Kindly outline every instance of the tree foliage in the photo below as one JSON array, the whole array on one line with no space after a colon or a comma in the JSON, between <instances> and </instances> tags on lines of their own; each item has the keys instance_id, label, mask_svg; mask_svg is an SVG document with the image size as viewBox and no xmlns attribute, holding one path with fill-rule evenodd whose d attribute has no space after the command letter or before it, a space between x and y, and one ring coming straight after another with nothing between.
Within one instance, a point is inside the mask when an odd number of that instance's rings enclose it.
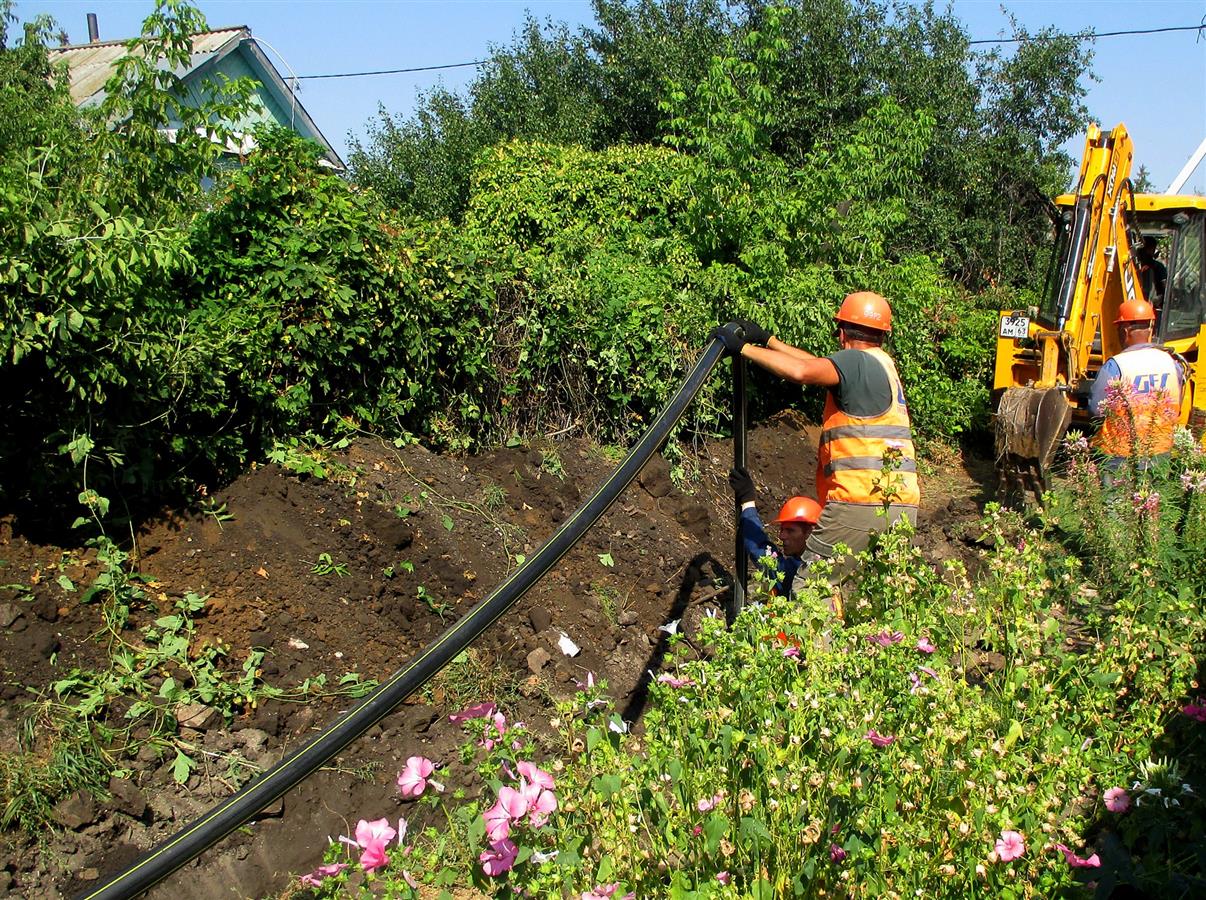
<instances>
[{"instance_id":1,"label":"tree foliage","mask_svg":"<svg viewBox=\"0 0 1206 900\"><path fill-rule=\"evenodd\" d=\"M894 252L941 255L944 269L967 287L1025 283L1035 275L1035 255L1047 240L1046 197L1062 187L1071 163L1057 148L1084 125L1083 87L1092 53L1079 36L1062 37L1049 30L1031 36L1015 24L1016 49L977 51L953 13L925 5L869 0L748 0L734 5L716 0L594 0L596 22L575 32L529 21L507 47L497 47L464 98L437 90L422 100L414 117L391 117L385 109L350 155L356 181L380 189L392 207L423 216L462 216L469 202L469 171L475 154L501 141L518 138L577 144L594 150L621 144L668 142L691 154L705 149L683 145L673 120L715 115L716 91L725 89L716 65L735 66L729 76L756 70L764 120L761 139L782 164L793 168L817 145L831 145L884 100L935 121L931 147L897 192L910 206L910 226L891 238ZM779 45L771 57L752 35L773 34Z\"/></svg>"}]
</instances>

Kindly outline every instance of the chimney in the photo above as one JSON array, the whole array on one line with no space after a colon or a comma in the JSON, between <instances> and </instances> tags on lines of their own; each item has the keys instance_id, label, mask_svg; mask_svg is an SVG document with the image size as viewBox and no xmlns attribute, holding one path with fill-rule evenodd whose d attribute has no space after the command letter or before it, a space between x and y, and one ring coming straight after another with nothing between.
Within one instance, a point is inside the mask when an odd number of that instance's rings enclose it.
<instances>
[{"instance_id":1,"label":"chimney","mask_svg":"<svg viewBox=\"0 0 1206 900\"><path fill-rule=\"evenodd\" d=\"M89 38L89 43L95 43L99 42L99 35L97 15L94 13L87 13L87 22Z\"/></svg>"}]
</instances>

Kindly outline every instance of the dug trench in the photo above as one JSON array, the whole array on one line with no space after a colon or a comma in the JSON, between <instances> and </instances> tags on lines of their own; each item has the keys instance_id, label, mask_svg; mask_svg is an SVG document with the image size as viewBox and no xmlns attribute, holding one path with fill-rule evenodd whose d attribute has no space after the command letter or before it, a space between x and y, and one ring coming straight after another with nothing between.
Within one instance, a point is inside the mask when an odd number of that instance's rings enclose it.
<instances>
[{"instance_id":1,"label":"dug trench","mask_svg":"<svg viewBox=\"0 0 1206 900\"><path fill-rule=\"evenodd\" d=\"M130 642L189 591L208 600L196 616L189 654L221 646L224 666L238 672L251 648L262 648L262 681L288 690L310 680L308 700L266 699L223 714L198 702L170 710L179 722L171 743L148 743L115 765L125 771L103 790L70 792L53 807L53 824L34 833L11 826L1 834L0 896L68 897L95 886L232 792L240 782L311 738L356 701L334 689L348 675L381 680L402 666L529 556L610 472L617 456L581 439L455 458L364 437L327 459L323 478L270 464L258 466L188 509L166 510L134 530L132 544L148 602L134 607L123 635ZM411 754L452 764L464 735L447 715L484 699L495 699L539 739L552 734L553 699L572 692L589 671L605 681L619 711L638 728L645 685L662 662L672 621L690 638L702 617L722 610L733 563L732 496L727 483L732 444L715 441L686 456L683 488L658 456L558 565L429 685L284 798L149 893L174 899L264 896L289 889L291 875L314 867L331 838L354 831L356 819L405 816L421 827L429 810L399 796L394 779ZM102 572L95 549L38 544L25 537L18 518L0 518L0 753L46 754L45 735L26 727L33 705L71 672L110 666L100 602L81 603L82 590ZM953 457L922 472L923 499L917 541L931 561L977 558L962 525L979 517L991 467L984 459ZM792 493L812 493L817 429L788 411L750 430L747 454L765 519ZM196 766L180 784L176 748L185 746ZM481 786L454 777L446 786L472 793ZM563 634L581 649L574 657L562 651ZM121 703L108 712L120 726Z\"/></svg>"}]
</instances>

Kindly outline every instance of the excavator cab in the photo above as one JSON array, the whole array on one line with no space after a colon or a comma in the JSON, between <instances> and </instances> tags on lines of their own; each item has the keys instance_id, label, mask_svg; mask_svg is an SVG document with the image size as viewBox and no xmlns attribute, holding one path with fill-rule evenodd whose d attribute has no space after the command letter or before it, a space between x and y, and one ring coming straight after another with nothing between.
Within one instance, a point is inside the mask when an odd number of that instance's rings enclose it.
<instances>
[{"instance_id":1,"label":"excavator cab","mask_svg":"<svg viewBox=\"0 0 1206 900\"><path fill-rule=\"evenodd\" d=\"M1198 365L1199 350L1206 342L1206 197L1133 193L1129 175L1134 151L1124 125L1107 134L1091 124L1075 191L1056 198L1054 252L1040 303L1025 310L1002 310L999 320L994 385L998 493L1003 500L1029 492L1041 500L1060 441L1071 424L1092 430L1087 401L1092 383L1103 363L1122 349L1113 323L1122 301L1145 298L1159 311L1155 339L1181 360L1187 372L1181 419L1200 431L1206 424L1206 366Z\"/></svg>"}]
</instances>

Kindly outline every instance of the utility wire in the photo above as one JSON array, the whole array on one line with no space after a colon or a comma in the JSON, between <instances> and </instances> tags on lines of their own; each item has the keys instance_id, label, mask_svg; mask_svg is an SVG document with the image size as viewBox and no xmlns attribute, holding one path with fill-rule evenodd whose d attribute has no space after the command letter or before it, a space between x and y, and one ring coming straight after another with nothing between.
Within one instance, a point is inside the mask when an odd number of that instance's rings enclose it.
<instances>
[{"instance_id":1,"label":"utility wire","mask_svg":"<svg viewBox=\"0 0 1206 900\"><path fill-rule=\"evenodd\" d=\"M1107 32L1090 32L1083 34L1059 34L1048 36L1033 36L1021 38L1009 38L970 40L969 45L992 44L1025 43L1048 40L1056 40L1069 37L1081 40L1087 40L1105 37L1191 31L1203 31L1206 27L1205 23L1200 25L1171 27L1137 30L1127 30Z\"/></svg>"},{"instance_id":2,"label":"utility wire","mask_svg":"<svg viewBox=\"0 0 1206 900\"><path fill-rule=\"evenodd\" d=\"M1017 38L982 39L969 41L969 45L1024 43L1047 40L1054 40L1071 37L1080 40L1088 40L1102 37L1106 37L1206 30L1206 23L1200 25L1169 27L1151 29L1104 32L1091 32L1084 34L1063 34ZM294 80L308 80L346 78L400 74L479 66L485 64L486 59L459 63L372 71L294 76Z\"/></svg>"},{"instance_id":3,"label":"utility wire","mask_svg":"<svg viewBox=\"0 0 1206 900\"><path fill-rule=\"evenodd\" d=\"M328 79L411 73L483 65L486 60L468 62L396 69L346 73L336 73L294 76L297 80L310 79Z\"/></svg>"}]
</instances>

